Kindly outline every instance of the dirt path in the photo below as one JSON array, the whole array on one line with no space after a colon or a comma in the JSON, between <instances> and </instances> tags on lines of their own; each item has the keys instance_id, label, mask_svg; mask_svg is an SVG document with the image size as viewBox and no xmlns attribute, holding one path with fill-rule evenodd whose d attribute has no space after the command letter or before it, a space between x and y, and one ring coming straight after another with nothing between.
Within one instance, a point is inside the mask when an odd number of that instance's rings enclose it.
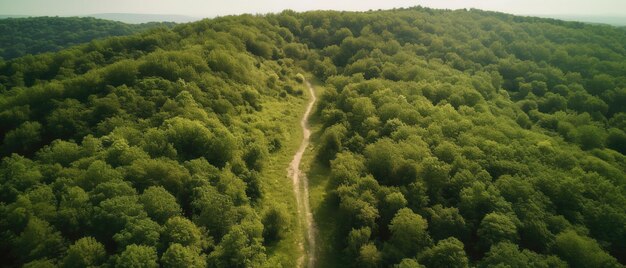
<instances>
[{"instance_id":1,"label":"dirt path","mask_svg":"<svg viewBox=\"0 0 626 268\"><path fill-rule=\"evenodd\" d=\"M312 268L315 264L315 234L316 230L309 204L309 196L308 181L304 173L299 168L303 154L309 143L309 139L311 132L308 126L308 118L316 101L315 91L309 82L305 81L311 96L306 110L300 123L303 130L303 138L300 146L298 150L295 154L288 168L288 175L292 178L294 191L296 197L299 222L304 229L305 233L305 241L307 244L306 250L303 244L299 245L302 254L298 261L298 267L304 267L305 258L308 258L307 267Z\"/></svg>"}]
</instances>

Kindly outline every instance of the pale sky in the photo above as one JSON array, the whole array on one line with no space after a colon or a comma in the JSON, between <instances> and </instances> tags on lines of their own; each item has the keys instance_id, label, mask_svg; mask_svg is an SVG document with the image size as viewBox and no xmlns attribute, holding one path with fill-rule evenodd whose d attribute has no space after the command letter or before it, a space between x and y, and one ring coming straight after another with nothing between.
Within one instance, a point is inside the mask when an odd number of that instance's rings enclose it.
<instances>
[{"instance_id":1,"label":"pale sky","mask_svg":"<svg viewBox=\"0 0 626 268\"><path fill-rule=\"evenodd\" d=\"M419 5L427 7L452 9L467 8L476 8L523 15L530 14L538 15L545 14L605 15L626 15L626 0L247 0L227 0L223 1L207 0L0 0L0 15L7 15L59 16L82 15L101 13L133 13L156 14L173 14L197 17L208 17L219 15L278 12L288 8L298 11L315 10L351 10L387 9L397 7L407 7Z\"/></svg>"}]
</instances>

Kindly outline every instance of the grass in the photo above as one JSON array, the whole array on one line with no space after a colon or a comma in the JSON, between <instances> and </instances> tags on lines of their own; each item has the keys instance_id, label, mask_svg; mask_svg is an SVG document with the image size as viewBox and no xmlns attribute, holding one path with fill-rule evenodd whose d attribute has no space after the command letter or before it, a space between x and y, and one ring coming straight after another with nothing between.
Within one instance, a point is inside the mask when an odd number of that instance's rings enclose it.
<instances>
[{"instance_id":1,"label":"grass","mask_svg":"<svg viewBox=\"0 0 626 268\"><path fill-rule=\"evenodd\" d=\"M299 123L307 104L308 98L306 95L302 97L287 96L288 100L266 99L263 103L263 109L259 115L266 120L272 122L280 122L286 132L284 141L280 150L270 155L261 174L261 184L263 196L259 205L262 209L271 207L274 203L287 207L289 218L288 230L282 235L282 239L277 242L266 246L266 250L268 257L268 263L285 267L295 267L301 252L298 245L303 243L302 227L300 226L297 213L296 202L291 179L287 175L287 168L299 146L303 135Z\"/></svg>"}]
</instances>

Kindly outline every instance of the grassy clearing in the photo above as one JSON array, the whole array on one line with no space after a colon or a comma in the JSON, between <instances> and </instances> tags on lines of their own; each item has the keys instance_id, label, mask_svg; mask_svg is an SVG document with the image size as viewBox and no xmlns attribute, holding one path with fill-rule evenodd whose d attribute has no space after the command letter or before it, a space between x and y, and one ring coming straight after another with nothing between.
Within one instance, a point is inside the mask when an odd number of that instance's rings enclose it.
<instances>
[{"instance_id":1,"label":"grassy clearing","mask_svg":"<svg viewBox=\"0 0 626 268\"><path fill-rule=\"evenodd\" d=\"M285 139L281 149L278 152L271 154L261 174L262 187L264 195L259 205L263 208L267 208L276 203L287 207L290 222L288 231L284 234L282 239L278 242L267 246L267 252L269 263L276 265L280 264L284 267L295 267L298 259L301 254L298 244L303 243L302 229L299 223L295 198L291 179L287 175L287 168L295 152L299 146L302 138L302 130L299 126L299 122L306 107L308 96L299 97L287 96L288 99L280 101L267 99L263 105L263 109L260 113L261 117L268 121L275 122L281 122L286 132Z\"/></svg>"}]
</instances>

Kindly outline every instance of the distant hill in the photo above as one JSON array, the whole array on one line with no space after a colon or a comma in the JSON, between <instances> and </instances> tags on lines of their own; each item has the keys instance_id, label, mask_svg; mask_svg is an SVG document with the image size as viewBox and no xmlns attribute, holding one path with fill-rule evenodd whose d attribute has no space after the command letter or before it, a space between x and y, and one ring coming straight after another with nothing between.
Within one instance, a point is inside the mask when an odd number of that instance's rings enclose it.
<instances>
[{"instance_id":1,"label":"distant hill","mask_svg":"<svg viewBox=\"0 0 626 268\"><path fill-rule=\"evenodd\" d=\"M606 24L616 26L626 26L626 16L614 15L582 15L560 14L550 14L546 15L531 15L536 16L544 18L551 18L568 21L575 21L594 24Z\"/></svg>"},{"instance_id":2,"label":"distant hill","mask_svg":"<svg viewBox=\"0 0 626 268\"><path fill-rule=\"evenodd\" d=\"M25 15L0 15L0 19L11 18L24 18L29 17L31 16Z\"/></svg>"},{"instance_id":3,"label":"distant hill","mask_svg":"<svg viewBox=\"0 0 626 268\"><path fill-rule=\"evenodd\" d=\"M145 14L123 13L103 13L99 14L93 14L88 16L101 19L111 20L134 24L152 22L168 22L185 23L199 20L200 18L188 16L181 15L161 14Z\"/></svg>"},{"instance_id":4,"label":"distant hill","mask_svg":"<svg viewBox=\"0 0 626 268\"><path fill-rule=\"evenodd\" d=\"M174 23L158 23L128 24L120 22L87 17L30 17L28 18L7 18L0 20L0 57L6 59L10 59L22 56L28 54L36 54L46 52L57 51L66 47L82 43L88 42L94 39L112 36L119 36L126 35L157 27L164 26L168 27L174 25Z\"/></svg>"}]
</instances>

